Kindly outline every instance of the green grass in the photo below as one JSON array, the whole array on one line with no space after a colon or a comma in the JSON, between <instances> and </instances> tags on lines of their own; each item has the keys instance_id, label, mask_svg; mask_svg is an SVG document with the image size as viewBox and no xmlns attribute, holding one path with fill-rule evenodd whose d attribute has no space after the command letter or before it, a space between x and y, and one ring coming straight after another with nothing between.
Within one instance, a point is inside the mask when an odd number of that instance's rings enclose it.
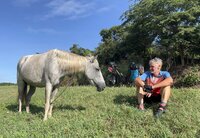
<instances>
[{"instance_id":1,"label":"green grass","mask_svg":"<svg viewBox=\"0 0 200 138\"><path fill-rule=\"evenodd\" d=\"M24 108L22 114L17 113L17 86L0 86L0 138L9 137L7 138L17 137L21 138L26 137L36 137L40 138L45 137L49 138L62 137L106 137L122 137L126 138L141 137L164 138L173 137L177 138L200 137L200 90L196 89L173 89L173 93L168 105L168 112L159 119L155 119L153 115L153 111L158 105L147 105L146 112L138 111L136 108L135 89L130 87L110 88L106 88L102 93L96 92L95 87L69 87L55 102L53 113L53 117L45 122L42 121L44 113L44 89L37 89L36 93L33 95L31 103L31 113L27 114ZM64 87L59 90L62 91Z\"/></svg>"}]
</instances>

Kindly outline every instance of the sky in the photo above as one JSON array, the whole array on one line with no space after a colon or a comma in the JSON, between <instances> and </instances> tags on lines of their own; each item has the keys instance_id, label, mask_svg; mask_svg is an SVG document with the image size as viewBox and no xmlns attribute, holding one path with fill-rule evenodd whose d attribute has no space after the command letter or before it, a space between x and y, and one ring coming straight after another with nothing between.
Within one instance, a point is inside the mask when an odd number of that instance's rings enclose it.
<instances>
[{"instance_id":1,"label":"sky","mask_svg":"<svg viewBox=\"0 0 200 138\"><path fill-rule=\"evenodd\" d=\"M69 51L69 49L73 44L77 44L81 47L93 50L97 47L101 41L101 37L99 34L102 29L108 29L115 25L119 25L123 22L119 17L128 9L131 4L130 0L0 0L0 46L1 50L0 55L0 82L6 82L17 83L16 73L17 71L16 67L19 60L22 56L34 54L38 52L41 53L45 52L51 49L56 49L65 50Z\"/></svg>"}]
</instances>

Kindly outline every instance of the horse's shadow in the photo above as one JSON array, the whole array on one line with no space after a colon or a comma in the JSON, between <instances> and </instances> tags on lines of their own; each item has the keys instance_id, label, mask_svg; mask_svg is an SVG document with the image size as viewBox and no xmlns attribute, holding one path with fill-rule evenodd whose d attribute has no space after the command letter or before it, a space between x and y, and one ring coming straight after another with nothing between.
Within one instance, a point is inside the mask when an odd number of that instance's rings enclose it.
<instances>
[{"instance_id":1,"label":"horse's shadow","mask_svg":"<svg viewBox=\"0 0 200 138\"><path fill-rule=\"evenodd\" d=\"M80 111L82 110L86 110L86 108L82 106L76 106L76 107L69 105L62 105L56 106L55 104L54 109L63 110L76 110ZM44 107L32 104L30 104L30 113L33 114L37 114L41 112L44 112ZM18 104L11 104L6 107L9 111L15 112L18 112ZM25 109L25 105L22 106L23 112Z\"/></svg>"},{"instance_id":2,"label":"horse's shadow","mask_svg":"<svg viewBox=\"0 0 200 138\"><path fill-rule=\"evenodd\" d=\"M36 114L44 111L44 107L39 106L32 104L30 104L30 113L32 114ZM6 107L9 111L15 112L18 112L18 104L11 104ZM25 111L25 107L26 108L24 104L22 107L22 111Z\"/></svg>"},{"instance_id":3,"label":"horse's shadow","mask_svg":"<svg viewBox=\"0 0 200 138\"><path fill-rule=\"evenodd\" d=\"M71 111L76 110L81 111L82 110L86 110L86 108L82 106L78 106L64 105L58 105L60 106L55 106L56 109L63 110L73 110Z\"/></svg>"}]
</instances>

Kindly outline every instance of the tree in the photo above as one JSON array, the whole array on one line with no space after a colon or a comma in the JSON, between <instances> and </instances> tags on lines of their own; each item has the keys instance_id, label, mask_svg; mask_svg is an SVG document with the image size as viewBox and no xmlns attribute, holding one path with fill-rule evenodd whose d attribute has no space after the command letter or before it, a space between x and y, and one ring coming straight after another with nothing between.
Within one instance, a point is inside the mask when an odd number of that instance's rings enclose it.
<instances>
[{"instance_id":1,"label":"tree","mask_svg":"<svg viewBox=\"0 0 200 138\"><path fill-rule=\"evenodd\" d=\"M93 52L94 54L94 52L88 49L85 49L78 46L78 44L73 44L71 48L70 46L70 51L73 53L80 55L85 56L91 55Z\"/></svg>"},{"instance_id":2,"label":"tree","mask_svg":"<svg viewBox=\"0 0 200 138\"><path fill-rule=\"evenodd\" d=\"M125 55L126 54L120 53L119 49L120 50L121 43L123 42L124 38L124 29L120 26L113 26L113 27L109 29L105 29L101 30L100 34L102 38L102 41L98 48L96 50L99 55L99 61L102 63L106 63L110 61L118 61L121 57Z\"/></svg>"},{"instance_id":3,"label":"tree","mask_svg":"<svg viewBox=\"0 0 200 138\"><path fill-rule=\"evenodd\" d=\"M189 0L140 0L127 11L124 13L123 18L124 22L123 25L127 28L129 35L126 40L130 45L133 49L137 51L144 56L148 53L148 49L155 43L158 47L163 47L163 51L160 51L159 55L162 55L163 52L169 51L171 52L167 52L169 56L178 54L181 58L181 64L183 65L185 64L184 60L189 54L190 56L195 49L200 49L197 46L199 42L199 32L200 10L200 0L187 1Z\"/></svg>"}]
</instances>

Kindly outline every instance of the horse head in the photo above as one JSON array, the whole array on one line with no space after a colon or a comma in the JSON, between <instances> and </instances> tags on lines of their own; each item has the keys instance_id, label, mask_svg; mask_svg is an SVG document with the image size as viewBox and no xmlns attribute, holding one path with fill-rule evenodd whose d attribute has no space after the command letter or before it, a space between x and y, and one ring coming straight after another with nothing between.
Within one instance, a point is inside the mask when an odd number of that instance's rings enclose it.
<instances>
[{"instance_id":1,"label":"horse head","mask_svg":"<svg viewBox=\"0 0 200 138\"><path fill-rule=\"evenodd\" d=\"M103 91L106 85L102 74L101 70L99 66L99 64L97 60L97 56L89 56L91 57L87 57L88 62L87 63L85 73L89 80L91 84L95 85L97 87L97 91Z\"/></svg>"}]
</instances>

